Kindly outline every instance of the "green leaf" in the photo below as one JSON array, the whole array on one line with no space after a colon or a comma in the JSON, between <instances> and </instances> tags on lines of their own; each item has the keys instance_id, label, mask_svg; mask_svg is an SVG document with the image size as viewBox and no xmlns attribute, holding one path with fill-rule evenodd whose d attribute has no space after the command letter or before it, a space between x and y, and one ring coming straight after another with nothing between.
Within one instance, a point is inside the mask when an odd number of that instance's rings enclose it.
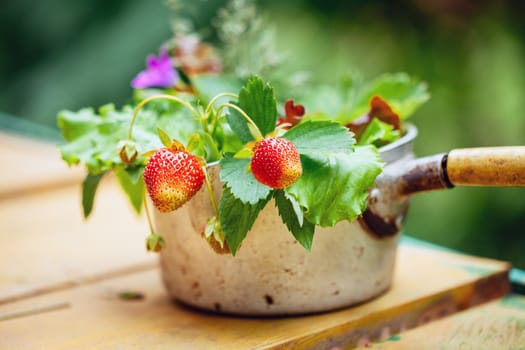
<instances>
[{"instance_id":1,"label":"green leaf","mask_svg":"<svg viewBox=\"0 0 525 350\"><path fill-rule=\"evenodd\" d=\"M280 215L287 227L299 243L308 250L311 250L312 243L315 229L315 225L304 219L302 211L297 201L292 196L281 190L275 192L274 198Z\"/></svg>"},{"instance_id":2,"label":"green leaf","mask_svg":"<svg viewBox=\"0 0 525 350\"><path fill-rule=\"evenodd\" d=\"M59 128L61 129L63 138L67 141L72 141L77 139L88 133L95 128L97 124L97 120L93 120L94 110L91 108L87 108L77 111L79 112L74 112L66 110L59 112L57 119L57 123Z\"/></svg>"},{"instance_id":3,"label":"green leaf","mask_svg":"<svg viewBox=\"0 0 525 350\"><path fill-rule=\"evenodd\" d=\"M137 213L141 212L142 205L144 197L144 183L142 180L143 167L125 168L120 166L115 168L115 173L118 180L123 190L128 197L133 207Z\"/></svg>"},{"instance_id":4,"label":"green leaf","mask_svg":"<svg viewBox=\"0 0 525 350\"><path fill-rule=\"evenodd\" d=\"M216 142L210 134L208 133L203 132L202 135L204 143L205 151L205 158L207 162L211 162L216 161L220 159L221 155Z\"/></svg>"},{"instance_id":5,"label":"green leaf","mask_svg":"<svg viewBox=\"0 0 525 350\"><path fill-rule=\"evenodd\" d=\"M255 204L244 203L239 199L234 196L228 187L223 186L223 193L220 200L219 209L219 219L228 245L233 255L235 255L245 237L255 221L259 213L267 203L270 197L261 200Z\"/></svg>"},{"instance_id":6,"label":"green leaf","mask_svg":"<svg viewBox=\"0 0 525 350\"><path fill-rule=\"evenodd\" d=\"M122 130L122 137L117 137L118 132L114 132L114 130L108 130L106 118L104 116L95 114L94 109L84 109L77 112L63 111L58 114L57 120L63 136L67 142L59 146L63 158L69 165L84 164L91 174L98 174L108 170L112 164L121 162L119 154L119 144L121 140L125 139L126 130ZM122 120L118 117L115 120L115 126Z\"/></svg>"},{"instance_id":7,"label":"green leaf","mask_svg":"<svg viewBox=\"0 0 525 350\"><path fill-rule=\"evenodd\" d=\"M273 89L269 84L265 84L261 78L254 76L249 79L244 87L240 90L237 104L252 120L257 126L263 136L273 131L276 125L277 112L276 101ZM254 140L252 133L245 118L237 110L231 109L230 113L227 117L228 123L232 129L241 139L244 143Z\"/></svg>"},{"instance_id":8,"label":"green leaf","mask_svg":"<svg viewBox=\"0 0 525 350\"><path fill-rule=\"evenodd\" d=\"M368 112L370 107L369 104L372 97L377 95L386 100L393 109L400 117L401 119L405 119L412 115L416 110L430 98L426 84L418 81L403 73L385 74L378 77L369 83L363 86L360 90L354 107L352 113L352 120Z\"/></svg>"},{"instance_id":9,"label":"green leaf","mask_svg":"<svg viewBox=\"0 0 525 350\"><path fill-rule=\"evenodd\" d=\"M305 107L307 115L302 119L306 120L310 119L315 120L328 120L333 119L342 114L348 114L352 104L351 94L355 94L355 89L350 89L348 85L343 85L333 84L328 86L324 85L317 85L308 90L305 95L300 101Z\"/></svg>"},{"instance_id":10,"label":"green leaf","mask_svg":"<svg viewBox=\"0 0 525 350\"><path fill-rule=\"evenodd\" d=\"M314 158L302 155L303 174L300 179L286 190L294 196L304 210L305 216L310 222L323 226L332 226L343 220L353 221L365 209L369 188L373 187L377 175L381 172L383 164L375 147L371 146L355 147L355 152L338 152L328 153L322 157L318 155Z\"/></svg>"},{"instance_id":11,"label":"green leaf","mask_svg":"<svg viewBox=\"0 0 525 350\"><path fill-rule=\"evenodd\" d=\"M239 152L235 153L234 157L237 158L251 158L253 155L253 150L248 148L242 148Z\"/></svg>"},{"instance_id":12,"label":"green leaf","mask_svg":"<svg viewBox=\"0 0 525 350\"><path fill-rule=\"evenodd\" d=\"M157 130L157 132L162 143L165 147L171 147L172 143L172 139L168 134L167 132L162 129L163 128L158 127Z\"/></svg>"},{"instance_id":13,"label":"green leaf","mask_svg":"<svg viewBox=\"0 0 525 350\"><path fill-rule=\"evenodd\" d=\"M225 119L226 118L220 118L216 126L210 131L210 135L214 141L217 145L219 150L223 153L234 153L243 148L244 144L241 140L233 131ZM220 157L220 154L217 159L217 161Z\"/></svg>"},{"instance_id":14,"label":"green leaf","mask_svg":"<svg viewBox=\"0 0 525 350\"><path fill-rule=\"evenodd\" d=\"M107 106L100 109L99 115L92 109L85 109L78 112L63 111L58 114L57 121L63 135L67 142L59 146L63 158L69 165L82 164L86 166L90 173L96 174L111 170L116 166L122 164L119 154L119 143L127 138L129 124L132 118L133 110L131 106L126 106L121 110L116 110ZM133 140L137 147L138 154L142 154L150 150L162 147L156 128L161 128L168 134L185 144L192 134L201 128L194 116L177 104L156 104L152 102L150 108L141 110L133 131ZM139 163L144 162L144 158L139 157L135 162Z\"/></svg>"},{"instance_id":15,"label":"green leaf","mask_svg":"<svg viewBox=\"0 0 525 350\"><path fill-rule=\"evenodd\" d=\"M125 300L133 301L136 300L143 300L145 297L146 296L142 293L137 291L125 290L126 291L122 291L117 294L120 299Z\"/></svg>"},{"instance_id":16,"label":"green leaf","mask_svg":"<svg viewBox=\"0 0 525 350\"><path fill-rule=\"evenodd\" d=\"M204 157L205 155L204 144L202 139L200 135L200 133L194 133L190 138L187 144L186 148L188 152Z\"/></svg>"},{"instance_id":17,"label":"green leaf","mask_svg":"<svg viewBox=\"0 0 525 350\"><path fill-rule=\"evenodd\" d=\"M360 152L356 154L352 146L356 141L346 128L337 123L328 121L306 121L289 130L283 137L287 138L295 144L300 154L303 167L303 173L300 179L285 191L291 194L305 211L305 216L311 223L326 226L332 226L337 222L343 220L353 220L361 213L365 206L369 187L373 186L376 177L383 167L378 154L374 148L355 148ZM299 221L300 216L296 216Z\"/></svg>"},{"instance_id":18,"label":"green leaf","mask_svg":"<svg viewBox=\"0 0 525 350\"><path fill-rule=\"evenodd\" d=\"M234 158L230 155L226 155L220 162L221 171L220 176L221 181L231 190L231 193L243 203L254 204L258 203L262 199L267 198L271 191L271 188L260 183L256 180L251 172L246 170L251 160L247 158Z\"/></svg>"},{"instance_id":19,"label":"green leaf","mask_svg":"<svg viewBox=\"0 0 525 350\"><path fill-rule=\"evenodd\" d=\"M59 147L63 159L70 165L83 164L90 174L83 185L83 201L84 217L89 216L93 206L93 200L95 191L101 176L106 172L116 170L123 189L127 193L133 207L138 211L141 205L140 199L143 194L143 186L139 180L146 158L144 154L148 151L162 147L157 130L160 129L184 143L194 133L202 128L199 123L190 112L175 103L155 103L153 102L140 111L133 130L133 143L136 147L139 155L130 165L124 164L119 154L122 149L122 140L128 140L128 130L133 114L132 106L126 106L117 111L113 105L102 106L97 113L92 109L84 109L77 112L63 111L58 114L57 121L66 142ZM117 169L124 167L129 170L121 172Z\"/></svg>"},{"instance_id":20,"label":"green leaf","mask_svg":"<svg viewBox=\"0 0 525 350\"><path fill-rule=\"evenodd\" d=\"M232 93L236 93L242 88L242 81L236 77L224 75L216 76L218 75L208 75L204 74L192 77L192 84L196 89L201 100L208 102L214 97L220 93L230 92ZM227 102L228 98L224 97L217 101L218 104Z\"/></svg>"},{"instance_id":21,"label":"green leaf","mask_svg":"<svg viewBox=\"0 0 525 350\"><path fill-rule=\"evenodd\" d=\"M374 117L363 133L357 145L362 145L373 144L379 147L385 144L393 141L398 139L400 135L399 130L395 130L391 124L385 123Z\"/></svg>"},{"instance_id":22,"label":"green leaf","mask_svg":"<svg viewBox=\"0 0 525 350\"><path fill-rule=\"evenodd\" d=\"M88 218L92 211L94 202L94 198L100 181L104 175L103 173L97 175L93 175L88 173L82 185L82 203L84 218Z\"/></svg>"},{"instance_id":23,"label":"green leaf","mask_svg":"<svg viewBox=\"0 0 525 350\"><path fill-rule=\"evenodd\" d=\"M203 158L208 162L216 161L220 159L220 153L217 144L209 134L201 131L192 135L189 140L186 148L190 152Z\"/></svg>"},{"instance_id":24,"label":"green leaf","mask_svg":"<svg viewBox=\"0 0 525 350\"><path fill-rule=\"evenodd\" d=\"M307 154L311 156L318 153L323 154L330 152L352 152L351 146L356 142L347 128L335 122L325 121L306 121L292 128L282 136L293 142L300 154Z\"/></svg>"},{"instance_id":25,"label":"green leaf","mask_svg":"<svg viewBox=\"0 0 525 350\"><path fill-rule=\"evenodd\" d=\"M387 102L402 119L408 118L422 105L428 100L430 96L425 83L420 82L403 73L384 74L365 84L358 81L349 80L326 86L321 86L312 87L306 94L301 102L305 105L307 113L303 120L333 120L345 125L368 113L370 109L370 102L373 96L379 96Z\"/></svg>"}]
</instances>

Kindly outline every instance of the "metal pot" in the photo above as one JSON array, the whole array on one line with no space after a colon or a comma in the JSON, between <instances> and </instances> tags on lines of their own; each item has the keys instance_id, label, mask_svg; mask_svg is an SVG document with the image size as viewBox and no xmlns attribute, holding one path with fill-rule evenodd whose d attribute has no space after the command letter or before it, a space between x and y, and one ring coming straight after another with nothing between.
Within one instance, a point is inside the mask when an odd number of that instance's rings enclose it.
<instances>
[{"instance_id":1,"label":"metal pot","mask_svg":"<svg viewBox=\"0 0 525 350\"><path fill-rule=\"evenodd\" d=\"M213 212L208 195L203 188L183 207L166 215L155 210L154 217L156 229L166 240L167 246L159 253L163 280L170 297L195 307L225 313L248 315L269 315L300 314L325 311L344 307L365 301L381 294L391 286L399 234L411 195L418 192L452 187L456 185L525 185L525 147L463 150L453 151L445 155L414 159L411 146L417 134L416 127L409 126L403 138L380 149L382 159L388 164L376 182L376 188L372 189L367 209L361 218L351 223L344 221L331 228L317 228L310 253L298 244L282 222L274 205L270 203L262 210L235 257L216 254L201 236L202 229ZM220 197L219 166L215 165L209 167L216 197Z\"/></svg>"}]
</instances>

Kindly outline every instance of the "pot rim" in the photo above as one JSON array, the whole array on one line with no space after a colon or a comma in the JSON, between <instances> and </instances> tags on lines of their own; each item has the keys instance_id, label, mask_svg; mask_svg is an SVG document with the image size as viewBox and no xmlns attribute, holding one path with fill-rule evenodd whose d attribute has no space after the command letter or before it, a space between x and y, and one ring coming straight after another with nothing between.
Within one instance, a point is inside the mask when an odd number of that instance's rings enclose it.
<instances>
[{"instance_id":1,"label":"pot rim","mask_svg":"<svg viewBox=\"0 0 525 350\"><path fill-rule=\"evenodd\" d=\"M405 133L402 137L395 141L379 148L379 152L383 161L388 164L402 158L406 155L412 153L412 146L414 141L418 134L418 130L417 127L410 123L406 123Z\"/></svg>"},{"instance_id":2,"label":"pot rim","mask_svg":"<svg viewBox=\"0 0 525 350\"><path fill-rule=\"evenodd\" d=\"M379 149L381 153L386 152L388 152L395 148L396 148L413 141L417 136L418 135L418 131L417 127L412 124L406 124L406 131L404 135L400 138L391 143L390 143L379 148Z\"/></svg>"}]
</instances>

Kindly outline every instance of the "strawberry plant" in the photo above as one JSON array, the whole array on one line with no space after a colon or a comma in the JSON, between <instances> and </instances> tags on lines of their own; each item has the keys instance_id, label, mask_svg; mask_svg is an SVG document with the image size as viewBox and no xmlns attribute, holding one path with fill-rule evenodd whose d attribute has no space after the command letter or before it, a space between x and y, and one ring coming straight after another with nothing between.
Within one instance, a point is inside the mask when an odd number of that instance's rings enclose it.
<instances>
[{"instance_id":1,"label":"strawberry plant","mask_svg":"<svg viewBox=\"0 0 525 350\"><path fill-rule=\"evenodd\" d=\"M425 86L403 74L384 75L369 83L345 82L339 86L310 85L307 89L295 89L283 79L272 76L263 68L250 75L226 69L236 66L227 61L242 58L218 55L211 45L203 42L194 35L176 35L174 40L163 47L158 56L148 57L146 69L133 78L134 98L132 103L119 109L110 104L95 110L91 108L60 112L57 119L65 141L60 147L63 159L70 165L83 164L87 170L82 199L84 214L87 218L92 209L98 183L108 172L113 172L136 211L145 210L149 221L151 209L169 213L184 205L200 190L207 192L215 212L203 230L203 236L215 250L236 253L260 212L267 205L275 205L283 222L298 242L307 249L311 248L316 226L334 226L338 221L356 219L365 209L368 192L383 167L377 148L400 137L403 132L403 121L429 98ZM220 166L222 195L216 199L208 173L209 166ZM155 231L150 221L151 232L147 239L148 250L157 251L165 244L161 233ZM275 92L273 84L283 89Z\"/></svg>"}]
</instances>

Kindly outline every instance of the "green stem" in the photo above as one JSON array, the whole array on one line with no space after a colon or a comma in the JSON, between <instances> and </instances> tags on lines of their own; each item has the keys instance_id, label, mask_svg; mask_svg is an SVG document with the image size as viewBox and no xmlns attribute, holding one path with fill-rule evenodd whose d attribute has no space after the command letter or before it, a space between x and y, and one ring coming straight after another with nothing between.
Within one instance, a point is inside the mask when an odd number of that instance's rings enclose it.
<instances>
[{"instance_id":1,"label":"green stem","mask_svg":"<svg viewBox=\"0 0 525 350\"><path fill-rule=\"evenodd\" d=\"M213 190L213 187L211 183L207 169L204 167L205 180L207 189L210 199L211 204L215 214L215 215L218 221L219 218L219 213L217 204Z\"/></svg>"},{"instance_id":2,"label":"green stem","mask_svg":"<svg viewBox=\"0 0 525 350\"><path fill-rule=\"evenodd\" d=\"M234 109L242 115L245 119L252 127L253 128L249 130L257 141L263 138L263 136L259 129L255 123L241 108L236 105L229 103L224 103L219 106L217 110L217 114L219 115L219 113L222 109L227 107L230 108ZM252 134L255 133L255 135Z\"/></svg>"},{"instance_id":3,"label":"green stem","mask_svg":"<svg viewBox=\"0 0 525 350\"><path fill-rule=\"evenodd\" d=\"M221 93L212 98L209 102L205 110L204 114L206 118L209 118L209 116L214 104L219 98L228 96L233 98L238 99L238 95L233 93L229 93L227 92L225 93ZM214 117L211 123L211 128L210 132L212 137L215 137L216 130L218 123L218 117Z\"/></svg>"},{"instance_id":4,"label":"green stem","mask_svg":"<svg viewBox=\"0 0 525 350\"><path fill-rule=\"evenodd\" d=\"M153 227L152 220L148 209L147 198L147 193L144 193L143 200L144 207L144 211L145 211L149 228L150 232L150 234L154 234L155 233Z\"/></svg>"},{"instance_id":5,"label":"green stem","mask_svg":"<svg viewBox=\"0 0 525 350\"><path fill-rule=\"evenodd\" d=\"M190 103L175 96L163 94L157 95L149 97L143 100L135 107L128 131L128 140L132 140L132 130L138 116L138 112L148 103L154 100L164 99L174 101L179 103L188 109L196 118L200 120L201 116Z\"/></svg>"},{"instance_id":6,"label":"green stem","mask_svg":"<svg viewBox=\"0 0 525 350\"><path fill-rule=\"evenodd\" d=\"M221 93L212 98L208 104L205 110L205 114L207 115L212 107L213 107L213 105L219 98L228 96L233 98L238 99L238 95L237 94L225 92L226 93Z\"/></svg>"}]
</instances>

